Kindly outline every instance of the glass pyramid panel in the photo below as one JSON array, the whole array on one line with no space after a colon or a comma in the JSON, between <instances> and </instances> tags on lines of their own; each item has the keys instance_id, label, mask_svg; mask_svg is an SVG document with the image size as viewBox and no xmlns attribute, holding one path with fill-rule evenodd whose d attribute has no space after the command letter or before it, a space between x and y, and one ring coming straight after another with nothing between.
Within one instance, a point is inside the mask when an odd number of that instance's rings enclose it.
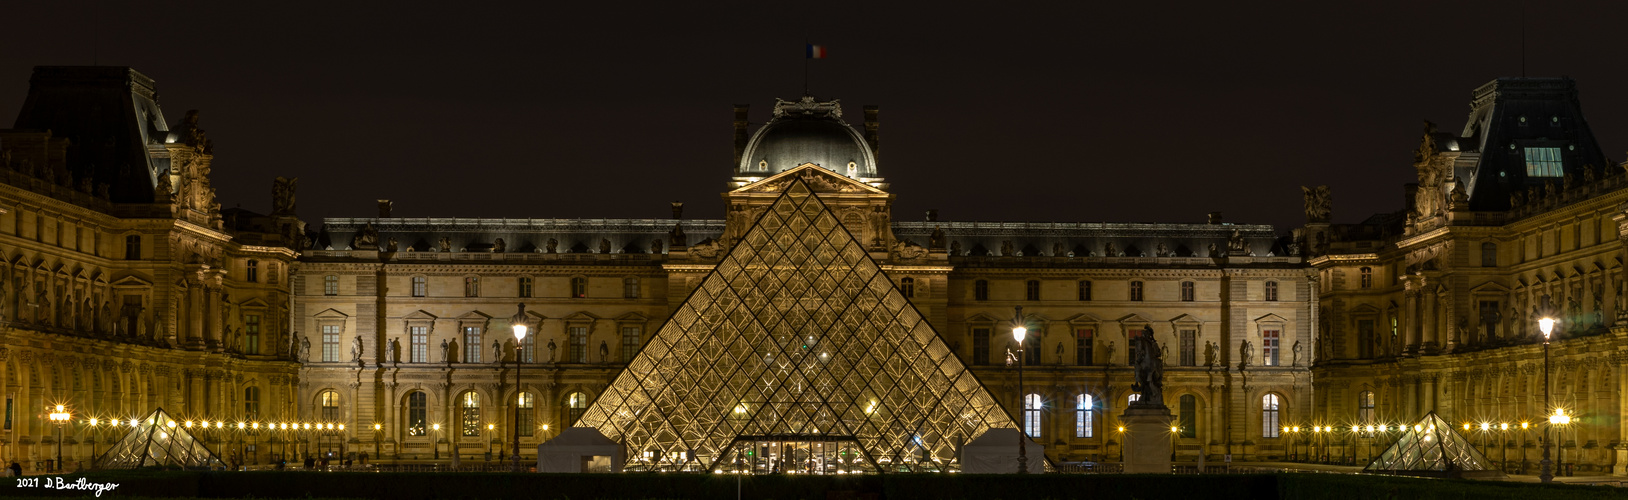
<instances>
[{"instance_id":1,"label":"glass pyramid panel","mask_svg":"<svg viewBox=\"0 0 1628 500\"><path fill-rule=\"evenodd\" d=\"M160 407L145 417L132 422L129 432L96 461L97 468L124 469L158 466L178 466L186 468L212 468L224 465L218 457Z\"/></svg>"},{"instance_id":2,"label":"glass pyramid panel","mask_svg":"<svg viewBox=\"0 0 1628 500\"><path fill-rule=\"evenodd\" d=\"M988 429L1016 427L983 386L804 182L794 178L773 204L594 403L577 425L595 428L628 448L626 470L688 470L829 473L959 470L956 450Z\"/></svg>"},{"instance_id":3,"label":"glass pyramid panel","mask_svg":"<svg viewBox=\"0 0 1628 500\"><path fill-rule=\"evenodd\" d=\"M1485 456L1473 447L1470 442L1454 431L1451 425L1431 411L1413 425L1405 428L1396 442L1367 465L1363 472L1410 475L1461 475L1465 473L1475 473L1500 475Z\"/></svg>"}]
</instances>

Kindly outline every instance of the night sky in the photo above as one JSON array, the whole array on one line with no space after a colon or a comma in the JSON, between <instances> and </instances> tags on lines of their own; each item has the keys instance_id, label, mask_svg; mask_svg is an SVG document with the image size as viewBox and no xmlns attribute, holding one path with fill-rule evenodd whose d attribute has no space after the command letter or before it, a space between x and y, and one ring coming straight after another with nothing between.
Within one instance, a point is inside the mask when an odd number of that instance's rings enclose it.
<instances>
[{"instance_id":1,"label":"night sky","mask_svg":"<svg viewBox=\"0 0 1628 500\"><path fill-rule=\"evenodd\" d=\"M214 182L223 206L267 211L274 176L299 176L299 212L303 218L374 216L376 198L394 199L398 217L668 217L668 201L687 201L687 216L717 218L732 158L731 104L751 104L753 125L767 121L774 98L796 99L803 92L804 40L828 47L829 59L811 61L810 88L818 98L841 98L851 124L859 125L861 104L881 105L881 170L898 196L895 218L918 221L927 208L939 208L942 220L1203 222L1205 212L1224 211L1228 222L1269 223L1284 231L1303 222L1299 185L1332 184L1336 223L1399 209L1424 118L1457 133L1468 113L1469 91L1496 77L1521 75L1521 22L1527 27L1526 75L1577 78L1584 110L1607 155L1621 162L1628 141L1628 43L1622 28L1627 2L1526 2L1472 2L1059 2L1055 4L871 2L520 2L513 6L473 2L399 4L388 2L261 3L258 11L237 2L186 4L99 1L8 3L0 20L0 126L9 126L21 106L33 65L130 65L157 80L163 106L172 124L193 108L215 144Z\"/></svg>"}]
</instances>

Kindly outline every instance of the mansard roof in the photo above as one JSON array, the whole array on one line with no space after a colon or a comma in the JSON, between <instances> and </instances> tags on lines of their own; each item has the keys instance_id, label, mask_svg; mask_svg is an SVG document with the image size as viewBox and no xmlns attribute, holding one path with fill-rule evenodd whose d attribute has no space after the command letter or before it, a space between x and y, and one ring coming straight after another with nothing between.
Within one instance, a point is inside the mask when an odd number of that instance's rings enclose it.
<instances>
[{"instance_id":1,"label":"mansard roof","mask_svg":"<svg viewBox=\"0 0 1628 500\"><path fill-rule=\"evenodd\" d=\"M66 167L74 179L90 178L94 184L109 184L111 201L122 203L153 203L158 174L169 169L169 156L164 144L175 141L179 136L172 134L158 105L154 80L131 68L94 66L62 67L37 66L30 81L30 90L13 126L17 130L49 131L53 137L67 138Z\"/></svg>"},{"instance_id":2,"label":"mansard roof","mask_svg":"<svg viewBox=\"0 0 1628 500\"><path fill-rule=\"evenodd\" d=\"M1559 148L1563 173L1581 180L1584 167L1592 167L1597 175L1611 174L1611 164L1596 141L1582 112L1575 80L1562 78L1498 78L1474 90L1472 94L1471 112L1461 133L1457 135L1441 132L1430 133L1438 152L1459 152L1459 160L1453 164L1453 175L1469 181L1466 191L1472 211L1501 211L1511 207L1510 194L1546 182L1562 182L1559 178L1527 176L1525 150L1534 147Z\"/></svg>"}]
</instances>

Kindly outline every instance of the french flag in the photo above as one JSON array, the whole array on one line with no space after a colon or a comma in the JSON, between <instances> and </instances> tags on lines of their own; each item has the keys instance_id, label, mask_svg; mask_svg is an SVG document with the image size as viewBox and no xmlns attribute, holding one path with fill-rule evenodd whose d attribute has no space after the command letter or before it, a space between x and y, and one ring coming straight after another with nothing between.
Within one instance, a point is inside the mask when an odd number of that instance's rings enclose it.
<instances>
[{"instance_id":1,"label":"french flag","mask_svg":"<svg viewBox=\"0 0 1628 500\"><path fill-rule=\"evenodd\" d=\"M824 46L809 44L806 47L806 59L824 59L826 56L826 50Z\"/></svg>"}]
</instances>

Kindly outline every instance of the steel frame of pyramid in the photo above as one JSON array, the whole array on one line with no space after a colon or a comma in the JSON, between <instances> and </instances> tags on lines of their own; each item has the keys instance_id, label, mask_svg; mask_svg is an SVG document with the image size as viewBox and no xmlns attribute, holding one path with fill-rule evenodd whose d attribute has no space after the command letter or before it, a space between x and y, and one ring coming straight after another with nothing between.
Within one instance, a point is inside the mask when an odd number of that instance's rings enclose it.
<instances>
[{"instance_id":1,"label":"steel frame of pyramid","mask_svg":"<svg viewBox=\"0 0 1628 500\"><path fill-rule=\"evenodd\" d=\"M1435 476L1462 476L1467 475L1502 476L1485 456L1473 447L1471 443L1453 430L1452 426L1433 412L1429 412L1411 427L1406 427L1395 443L1374 459L1363 469L1364 473Z\"/></svg>"},{"instance_id":2,"label":"steel frame of pyramid","mask_svg":"<svg viewBox=\"0 0 1628 500\"><path fill-rule=\"evenodd\" d=\"M794 177L781 194L574 425L593 428L628 448L626 470L759 470L768 469L811 472L956 471L959 447L989 429L1017 425L807 185Z\"/></svg>"},{"instance_id":3,"label":"steel frame of pyramid","mask_svg":"<svg viewBox=\"0 0 1628 500\"><path fill-rule=\"evenodd\" d=\"M160 407L138 421L134 427L116 444L95 461L96 468L125 469L152 466L180 466L186 468L210 468L222 466L223 462L201 442Z\"/></svg>"}]
</instances>

